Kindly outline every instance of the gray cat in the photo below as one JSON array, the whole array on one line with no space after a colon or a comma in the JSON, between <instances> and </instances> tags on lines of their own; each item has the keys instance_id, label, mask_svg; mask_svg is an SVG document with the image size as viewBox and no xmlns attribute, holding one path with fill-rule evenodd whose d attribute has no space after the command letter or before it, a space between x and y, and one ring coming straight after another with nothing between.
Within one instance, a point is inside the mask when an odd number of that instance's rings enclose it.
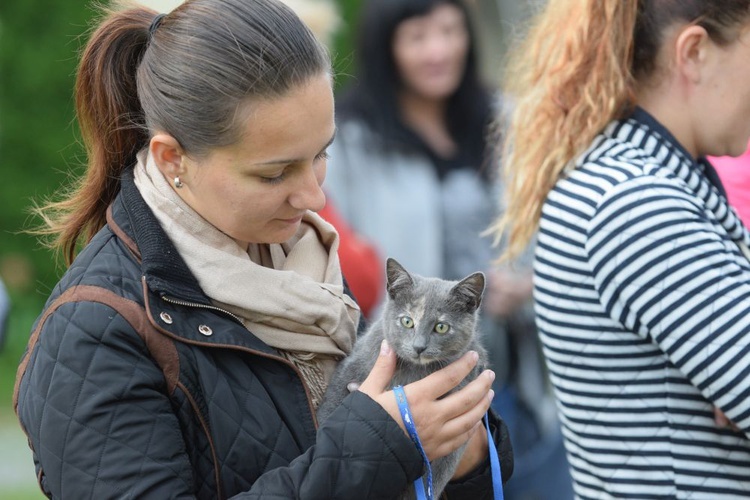
<instances>
[{"instance_id":1,"label":"gray cat","mask_svg":"<svg viewBox=\"0 0 750 500\"><path fill-rule=\"evenodd\" d=\"M472 372L459 384L458 389L477 377L487 364L487 357L476 332L477 312L485 285L484 274L477 272L458 282L409 274L396 260L389 258L386 264L387 289L388 295L382 314L356 343L351 354L340 363L330 382L323 401L317 412L319 422L323 422L349 393L347 386L350 382L362 383L376 362L382 340L386 339L399 358L391 384L404 386L420 379L449 364L471 350L479 352L479 362ZM463 446L445 457L432 461L434 499L438 498L453 474L464 451ZM401 497L405 500L415 498L414 488L410 485Z\"/></svg>"}]
</instances>

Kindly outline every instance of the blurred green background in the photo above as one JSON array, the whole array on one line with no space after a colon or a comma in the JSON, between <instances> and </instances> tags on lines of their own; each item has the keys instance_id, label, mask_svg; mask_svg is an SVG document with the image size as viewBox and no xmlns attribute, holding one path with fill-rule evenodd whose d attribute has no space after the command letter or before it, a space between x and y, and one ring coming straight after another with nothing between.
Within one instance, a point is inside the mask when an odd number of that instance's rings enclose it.
<instances>
[{"instance_id":1,"label":"blurred green background","mask_svg":"<svg viewBox=\"0 0 750 500\"><path fill-rule=\"evenodd\" d=\"M32 322L39 313L60 272L51 253L41 248L36 239L22 232L35 222L27 216L31 200L47 196L72 173L78 172L80 152L75 140L71 91L80 34L92 12L80 2L50 2L42 8L36 2L13 2L0 3L0 174L0 273L10 293L13 306L4 348L0 353L0 489L2 498L41 498L35 486L33 464L11 407L11 399L16 367L25 346Z\"/></svg>"},{"instance_id":2,"label":"blurred green background","mask_svg":"<svg viewBox=\"0 0 750 500\"><path fill-rule=\"evenodd\" d=\"M73 176L81 175L85 162L74 118L73 90L78 53L86 42L86 32L95 13L89 0L48 0L40 2L1 0L0 5L0 175L0 273L11 295L12 307L4 348L0 352L0 499L29 499L42 497L36 485L30 452L12 409L11 402L16 369L24 350L33 323L64 268L62 261L24 231L40 224L28 211L34 201L39 202L52 195ZM526 0L468 0L479 24L480 45L494 49L480 52L486 78L496 80L500 59L508 42L501 34L509 32L528 4ZM351 51L355 22L360 0L331 0L337 7L342 18L331 47L339 87L347 82L354 70ZM142 0L159 11L167 11L180 0Z\"/></svg>"}]
</instances>

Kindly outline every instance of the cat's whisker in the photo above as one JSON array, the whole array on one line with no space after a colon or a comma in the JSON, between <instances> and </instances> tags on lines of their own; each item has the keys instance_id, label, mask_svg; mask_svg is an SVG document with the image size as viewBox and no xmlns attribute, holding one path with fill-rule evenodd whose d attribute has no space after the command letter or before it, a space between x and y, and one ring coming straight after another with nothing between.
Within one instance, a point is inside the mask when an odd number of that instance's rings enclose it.
<instances>
[{"instance_id":1,"label":"cat's whisker","mask_svg":"<svg viewBox=\"0 0 750 500\"><path fill-rule=\"evenodd\" d=\"M437 361L439 368L440 369L441 369L449 365L450 363L448 360L442 359L441 360L437 360Z\"/></svg>"}]
</instances>

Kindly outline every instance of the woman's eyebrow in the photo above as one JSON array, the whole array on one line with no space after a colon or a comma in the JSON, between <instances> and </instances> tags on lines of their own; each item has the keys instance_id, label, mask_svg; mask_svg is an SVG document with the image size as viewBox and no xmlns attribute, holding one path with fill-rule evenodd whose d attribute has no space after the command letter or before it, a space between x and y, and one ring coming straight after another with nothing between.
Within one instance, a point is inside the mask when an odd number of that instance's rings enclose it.
<instances>
[{"instance_id":1,"label":"woman's eyebrow","mask_svg":"<svg viewBox=\"0 0 750 500\"><path fill-rule=\"evenodd\" d=\"M282 164L287 164L300 162L304 160L304 158L292 158L288 159L284 159L272 160L259 163L255 164L257 166L275 165ZM321 152L325 151L334 141L336 134L335 130L330 140L326 144L320 151Z\"/></svg>"}]
</instances>

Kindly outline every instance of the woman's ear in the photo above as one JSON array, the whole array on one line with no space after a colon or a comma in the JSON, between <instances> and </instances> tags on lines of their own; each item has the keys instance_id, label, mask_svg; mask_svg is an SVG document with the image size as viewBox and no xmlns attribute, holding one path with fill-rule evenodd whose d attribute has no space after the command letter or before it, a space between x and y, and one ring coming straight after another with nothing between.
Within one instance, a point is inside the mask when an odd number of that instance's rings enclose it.
<instances>
[{"instance_id":1,"label":"woman's ear","mask_svg":"<svg viewBox=\"0 0 750 500\"><path fill-rule=\"evenodd\" d=\"M712 51L715 47L704 27L696 25L689 25L681 30L678 34L674 44L675 55L673 61L675 69L686 83L699 84L705 77L705 71L707 70Z\"/></svg>"},{"instance_id":2,"label":"woman's ear","mask_svg":"<svg viewBox=\"0 0 750 500\"><path fill-rule=\"evenodd\" d=\"M171 181L185 174L185 165L183 165L183 151L178 141L171 135L164 133L158 133L150 139L149 151L159 169L165 177Z\"/></svg>"}]
</instances>

